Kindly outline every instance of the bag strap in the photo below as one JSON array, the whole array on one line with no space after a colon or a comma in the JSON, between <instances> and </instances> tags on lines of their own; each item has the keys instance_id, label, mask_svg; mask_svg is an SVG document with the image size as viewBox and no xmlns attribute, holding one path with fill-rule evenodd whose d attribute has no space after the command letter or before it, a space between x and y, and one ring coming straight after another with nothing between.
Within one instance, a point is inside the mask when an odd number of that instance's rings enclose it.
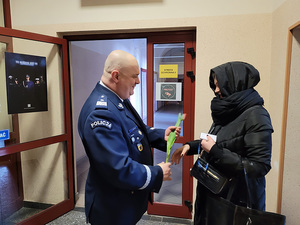
<instances>
[{"instance_id":1,"label":"bag strap","mask_svg":"<svg viewBox=\"0 0 300 225\"><path fill-rule=\"evenodd\" d=\"M251 208L252 204L252 200L251 195L249 188L249 182L247 172L245 168L244 169L244 175L247 191L247 208Z\"/></svg>"},{"instance_id":2,"label":"bag strap","mask_svg":"<svg viewBox=\"0 0 300 225\"><path fill-rule=\"evenodd\" d=\"M249 182L247 173L245 167L243 170L243 173L245 180L247 192L247 208L251 209L252 204L252 200L251 195L249 188ZM226 199L229 201L230 201L233 195L234 190L236 187L237 183L237 179L234 179L232 182L232 184L229 189L227 195Z\"/></svg>"},{"instance_id":3,"label":"bag strap","mask_svg":"<svg viewBox=\"0 0 300 225\"><path fill-rule=\"evenodd\" d=\"M208 167L209 167L209 163L207 161L205 168L201 165L199 161L197 161L198 163L199 168L205 170L203 171L207 171ZM198 146L198 158L201 158L202 155L204 150L203 150L200 152L201 141Z\"/></svg>"}]
</instances>

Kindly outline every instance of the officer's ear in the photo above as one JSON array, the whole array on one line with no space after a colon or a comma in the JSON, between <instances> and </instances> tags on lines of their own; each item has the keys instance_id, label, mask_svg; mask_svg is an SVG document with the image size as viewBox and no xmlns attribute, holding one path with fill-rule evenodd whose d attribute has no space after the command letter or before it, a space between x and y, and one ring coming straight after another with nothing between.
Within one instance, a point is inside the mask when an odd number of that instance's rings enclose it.
<instances>
[{"instance_id":1,"label":"officer's ear","mask_svg":"<svg viewBox=\"0 0 300 225\"><path fill-rule=\"evenodd\" d=\"M111 77L114 82L117 83L118 83L119 79L119 75L120 75L118 70L113 70L111 73Z\"/></svg>"}]
</instances>

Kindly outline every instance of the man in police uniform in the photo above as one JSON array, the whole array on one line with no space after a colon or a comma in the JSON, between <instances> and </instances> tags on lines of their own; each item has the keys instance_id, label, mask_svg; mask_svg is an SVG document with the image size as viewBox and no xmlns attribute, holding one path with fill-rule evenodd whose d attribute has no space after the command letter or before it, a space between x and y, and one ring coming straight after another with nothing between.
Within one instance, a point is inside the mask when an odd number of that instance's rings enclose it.
<instances>
[{"instance_id":1,"label":"man in police uniform","mask_svg":"<svg viewBox=\"0 0 300 225\"><path fill-rule=\"evenodd\" d=\"M135 85L140 83L139 78L139 66L137 60L129 53L119 50L115 50L109 54L105 62L103 74L100 81L90 95L83 107L79 117L78 130L90 162L90 168L86 184L85 199L85 208L87 220L90 224L113 225L132 225L138 222L147 209L150 192L159 192L163 181L167 180L171 180L171 174L170 163L160 163L154 167L151 151L151 147L166 151L166 141L171 131L175 131L177 138L181 129L174 126L169 127L165 130L152 128L144 124L139 116L130 103L128 99L134 92Z\"/></svg>"}]
</instances>

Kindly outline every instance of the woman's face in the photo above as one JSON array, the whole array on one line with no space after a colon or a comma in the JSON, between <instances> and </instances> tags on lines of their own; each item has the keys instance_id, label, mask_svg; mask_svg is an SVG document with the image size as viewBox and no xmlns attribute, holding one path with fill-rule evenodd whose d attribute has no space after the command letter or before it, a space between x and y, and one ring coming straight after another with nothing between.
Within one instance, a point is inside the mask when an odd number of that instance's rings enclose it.
<instances>
[{"instance_id":1,"label":"woman's face","mask_svg":"<svg viewBox=\"0 0 300 225\"><path fill-rule=\"evenodd\" d=\"M223 97L221 93L221 90L220 90L216 76L214 76L214 83L216 88L215 88L214 92L218 95L221 100Z\"/></svg>"}]
</instances>

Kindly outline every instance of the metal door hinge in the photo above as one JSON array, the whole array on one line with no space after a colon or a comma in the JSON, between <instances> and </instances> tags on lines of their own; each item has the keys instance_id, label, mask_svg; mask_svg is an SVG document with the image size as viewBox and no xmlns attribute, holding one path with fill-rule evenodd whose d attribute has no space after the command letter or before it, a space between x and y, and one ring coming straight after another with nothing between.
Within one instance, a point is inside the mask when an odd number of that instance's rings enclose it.
<instances>
[{"instance_id":1,"label":"metal door hinge","mask_svg":"<svg viewBox=\"0 0 300 225\"><path fill-rule=\"evenodd\" d=\"M192 212L193 208L191 201L187 200L184 201L185 206L187 206L189 210L189 212Z\"/></svg>"},{"instance_id":2,"label":"metal door hinge","mask_svg":"<svg viewBox=\"0 0 300 225\"><path fill-rule=\"evenodd\" d=\"M192 82L192 84L195 80L195 76L193 72L194 71L187 71L186 73L189 78L190 76L190 78Z\"/></svg>"},{"instance_id":3,"label":"metal door hinge","mask_svg":"<svg viewBox=\"0 0 300 225\"><path fill-rule=\"evenodd\" d=\"M193 59L194 57L195 59L196 53L193 47L191 48L187 48L187 53L191 55Z\"/></svg>"}]
</instances>

